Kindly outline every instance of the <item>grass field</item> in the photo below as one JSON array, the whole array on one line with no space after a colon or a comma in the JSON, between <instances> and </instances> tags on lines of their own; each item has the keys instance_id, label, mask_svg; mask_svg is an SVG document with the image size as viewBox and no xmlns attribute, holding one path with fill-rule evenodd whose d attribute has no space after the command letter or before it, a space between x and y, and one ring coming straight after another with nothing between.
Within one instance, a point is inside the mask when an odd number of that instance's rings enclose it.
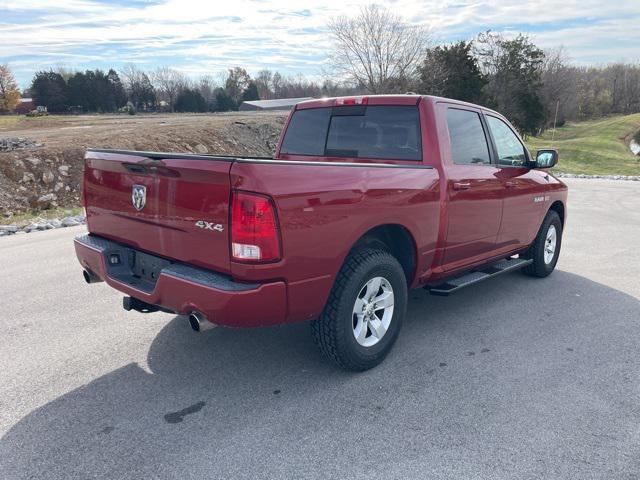
<instances>
[{"instance_id":1,"label":"grass field","mask_svg":"<svg viewBox=\"0 0 640 480\"><path fill-rule=\"evenodd\" d=\"M0 116L0 128L7 127L5 128L13 127L19 124L24 117L22 117L14 115L2 115L4 116Z\"/></svg>"},{"instance_id":2,"label":"grass field","mask_svg":"<svg viewBox=\"0 0 640 480\"><path fill-rule=\"evenodd\" d=\"M557 148L560 154L560 161L555 170L559 172L568 173L596 175L640 175L640 157L633 155L628 146L630 139L640 131L640 113L626 116L614 116L596 120L580 122L571 122L556 130L554 142L551 141L552 134L550 130L540 137L530 138L527 142L530 151L535 155L536 149L552 147Z\"/></svg>"},{"instance_id":3,"label":"grass field","mask_svg":"<svg viewBox=\"0 0 640 480\"><path fill-rule=\"evenodd\" d=\"M59 118L64 118L66 117L54 116L28 117L22 115L0 115L0 136L4 130L27 130L31 128L39 128L45 126L54 125L59 123Z\"/></svg>"}]
</instances>

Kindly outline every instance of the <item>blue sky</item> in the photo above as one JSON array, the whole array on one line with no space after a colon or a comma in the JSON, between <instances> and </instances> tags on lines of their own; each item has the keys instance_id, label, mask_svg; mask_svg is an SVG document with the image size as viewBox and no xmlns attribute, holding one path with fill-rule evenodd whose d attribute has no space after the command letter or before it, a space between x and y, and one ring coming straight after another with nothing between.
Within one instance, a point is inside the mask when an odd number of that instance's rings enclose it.
<instances>
[{"instance_id":1,"label":"blue sky","mask_svg":"<svg viewBox=\"0 0 640 480\"><path fill-rule=\"evenodd\" d=\"M263 67L289 74L301 73L313 77L319 76L330 44L325 25L332 16L355 14L366 2L346 0L297 1L281 0L229 0L225 1L167 0L75 0L61 1L39 0L0 0L0 63L8 63L21 86L28 85L34 71L60 66L75 69L121 67L127 63L134 63L147 71L162 65L173 67L192 77L208 74L215 76L225 69L237 65L246 67L252 74ZM519 32L529 33L537 44L544 48L563 46L574 63L598 65L617 61L640 62L640 0L617 0L610 2L599 0L541 0L526 2L511 0L462 1L458 0L390 0L379 2L412 23L428 25L436 42L446 42L473 37L476 33L489 29L513 34Z\"/></svg>"}]
</instances>

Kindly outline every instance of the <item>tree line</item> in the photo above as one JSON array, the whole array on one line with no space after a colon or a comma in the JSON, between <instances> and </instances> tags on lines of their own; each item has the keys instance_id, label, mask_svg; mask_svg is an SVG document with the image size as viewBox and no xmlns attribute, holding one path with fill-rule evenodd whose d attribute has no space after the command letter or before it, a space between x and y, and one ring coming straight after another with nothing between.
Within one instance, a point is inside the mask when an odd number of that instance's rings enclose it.
<instances>
[{"instance_id":1,"label":"tree line","mask_svg":"<svg viewBox=\"0 0 640 480\"><path fill-rule=\"evenodd\" d=\"M63 68L39 71L34 76L26 94L32 97L36 105L45 105L52 114L73 111L91 112L142 111L196 112L237 110L243 101L298 97L313 97L354 93L359 90L353 87L340 85L329 80L320 83L309 80L301 75L291 77L266 69L260 70L253 79L243 67L234 67L217 76L206 75L193 80L175 69L163 66L147 73L133 64L128 64L119 72L110 68L106 73L100 69L81 72L70 71Z\"/></svg>"}]
</instances>

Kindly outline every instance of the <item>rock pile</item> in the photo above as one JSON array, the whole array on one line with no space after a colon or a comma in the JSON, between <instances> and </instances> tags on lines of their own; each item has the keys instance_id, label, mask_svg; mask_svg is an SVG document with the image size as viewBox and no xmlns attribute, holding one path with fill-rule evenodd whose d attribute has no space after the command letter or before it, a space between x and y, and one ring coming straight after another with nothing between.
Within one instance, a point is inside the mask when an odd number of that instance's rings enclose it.
<instances>
[{"instance_id":1,"label":"rock pile","mask_svg":"<svg viewBox=\"0 0 640 480\"><path fill-rule=\"evenodd\" d=\"M59 219L60 218L46 219L40 219L22 227L15 225L0 225L0 237L24 233L28 233L59 228L69 227L81 225L85 223L85 218L83 214L73 216L69 216Z\"/></svg>"},{"instance_id":2,"label":"rock pile","mask_svg":"<svg viewBox=\"0 0 640 480\"><path fill-rule=\"evenodd\" d=\"M22 137L16 137L12 138L0 138L0 151L10 151L29 148L34 148L42 146L42 144L31 139Z\"/></svg>"}]
</instances>

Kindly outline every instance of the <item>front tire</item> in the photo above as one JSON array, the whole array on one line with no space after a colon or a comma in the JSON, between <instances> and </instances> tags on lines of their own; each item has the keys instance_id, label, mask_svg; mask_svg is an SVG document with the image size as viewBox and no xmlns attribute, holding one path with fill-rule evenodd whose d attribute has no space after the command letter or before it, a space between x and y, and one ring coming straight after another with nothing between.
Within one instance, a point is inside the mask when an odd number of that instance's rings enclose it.
<instances>
[{"instance_id":1,"label":"front tire","mask_svg":"<svg viewBox=\"0 0 640 480\"><path fill-rule=\"evenodd\" d=\"M362 371L369 369L379 364L391 349L397 338L405 315L407 302L407 284L404 271L397 259L386 251L373 249L363 249L350 254L339 272L324 310L320 317L311 323L314 339L323 355L344 369Z\"/></svg>"},{"instance_id":2,"label":"front tire","mask_svg":"<svg viewBox=\"0 0 640 480\"><path fill-rule=\"evenodd\" d=\"M551 274L554 270L558 260L562 239L562 222L557 212L550 210L547 214L534 241L522 257L532 259L533 262L522 270L526 275L543 278Z\"/></svg>"}]
</instances>

